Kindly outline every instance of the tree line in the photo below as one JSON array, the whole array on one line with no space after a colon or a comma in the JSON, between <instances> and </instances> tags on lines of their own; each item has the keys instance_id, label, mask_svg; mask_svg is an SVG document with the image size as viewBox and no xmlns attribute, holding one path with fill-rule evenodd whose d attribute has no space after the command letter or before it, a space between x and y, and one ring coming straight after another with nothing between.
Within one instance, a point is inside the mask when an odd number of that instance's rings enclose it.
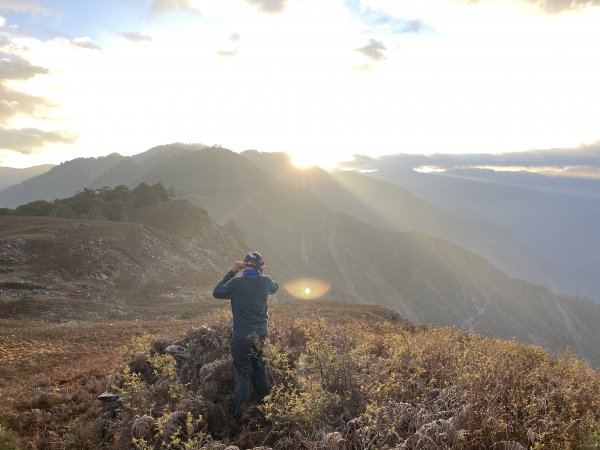
<instances>
[{"instance_id":1,"label":"tree line","mask_svg":"<svg viewBox=\"0 0 600 450\"><path fill-rule=\"evenodd\" d=\"M85 188L69 198L57 199L51 202L46 200L36 200L20 206L14 209L0 208L0 215L35 216L51 216L67 218L92 219L115 221L125 220L130 212L136 209L168 201L176 196L172 188L165 188L160 182L152 185L143 182L131 190L125 185L95 189Z\"/></svg>"}]
</instances>

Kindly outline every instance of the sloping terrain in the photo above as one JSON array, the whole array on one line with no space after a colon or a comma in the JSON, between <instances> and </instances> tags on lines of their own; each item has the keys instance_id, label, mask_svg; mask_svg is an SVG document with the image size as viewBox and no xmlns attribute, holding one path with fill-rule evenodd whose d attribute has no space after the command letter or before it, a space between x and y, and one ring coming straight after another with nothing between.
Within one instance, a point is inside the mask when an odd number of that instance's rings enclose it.
<instances>
[{"instance_id":1,"label":"sloping terrain","mask_svg":"<svg viewBox=\"0 0 600 450\"><path fill-rule=\"evenodd\" d=\"M136 321L52 324L0 318L0 372L0 448L64 449L68 450L133 449L303 449L311 450L385 448L416 450L500 448L518 450L529 448L597 449L600 441L596 431L600 420L600 373L572 355L553 358L538 347L432 326L414 326L384 308L325 301L293 302L271 304L270 338L264 350L273 389L262 407L248 406L241 427L231 423L233 372L230 350L231 317L223 301L211 311L203 307L195 320L142 322ZM104 403L97 399L101 393L113 400Z\"/></svg>"},{"instance_id":2,"label":"sloping terrain","mask_svg":"<svg viewBox=\"0 0 600 450\"><path fill-rule=\"evenodd\" d=\"M174 144L167 146L158 146L139 155L128 157L115 153L102 157L78 158L56 166L38 176L34 176L20 183L0 191L0 207L13 208L26 203L40 199L50 201L59 198L71 197L77 192L87 188L101 188L105 186L115 186L123 184L134 186L138 184L137 180L143 176L151 167L179 152L193 149L197 150L205 147L201 145Z\"/></svg>"},{"instance_id":3,"label":"sloping terrain","mask_svg":"<svg viewBox=\"0 0 600 450\"><path fill-rule=\"evenodd\" d=\"M261 251L267 262L269 273L282 282L303 277L319 278L333 286L327 298L350 302L382 305L399 312L411 320L473 329L485 334L537 343L553 350L569 347L596 363L600 362L600 350L596 347L600 337L600 309L589 302L556 295L542 287L511 278L476 255L446 241L418 233L402 233L382 230L343 214L333 214L318 197L308 189L285 182L238 154L220 148L165 154L166 148L158 150L159 161L138 180L152 185L161 182L203 209L224 228L218 229L246 243L249 249ZM122 264L131 266L132 280L115 290L117 298L144 299L145 304L154 303L170 308L178 301L167 301L172 294L183 305L187 304L186 295L201 296L199 282L206 296L232 260L241 258L243 243L230 253L211 250L216 239L205 239L202 245L195 245L193 240L171 237L140 225L118 224L132 232L143 249L127 249L128 255L134 255L142 269L125 257ZM99 284L97 296L111 297L111 286L103 290L113 276L104 270L99 270L107 280L98 280L91 274L100 264L96 261L82 272L88 286ZM146 218L140 210L140 216L131 218L169 231L180 222L165 211ZM92 238L78 237L79 247L95 252L102 248ZM188 224L196 222L182 214L181 220ZM50 285L33 277L33 284ZM187 307L176 314L189 314ZM76 295L87 293L83 288ZM134 304L140 300L126 300Z\"/></svg>"},{"instance_id":4,"label":"sloping terrain","mask_svg":"<svg viewBox=\"0 0 600 450\"><path fill-rule=\"evenodd\" d=\"M291 165L289 156L283 153L260 153L256 151L247 151L241 154L269 173L288 183L307 189L324 202L332 212L342 212L379 228L395 231L420 231L432 236L443 238L478 254L511 276L547 286L554 286L554 279L547 274L540 255L534 255L527 251L504 229L485 217L465 208L459 210L451 207L443 207L417 197L403 187L356 172L343 172L329 173L318 167L300 170Z\"/></svg>"},{"instance_id":5,"label":"sloping terrain","mask_svg":"<svg viewBox=\"0 0 600 450\"><path fill-rule=\"evenodd\" d=\"M211 221L206 213L183 200L137 210L136 217L137 223L122 223L86 220L73 220L44 217L0 217L0 310L3 316L31 316L59 320L111 317L146 317L158 314L168 317L192 312L195 303L211 297L212 287L231 262L239 257L245 250L237 239Z\"/></svg>"},{"instance_id":6,"label":"sloping terrain","mask_svg":"<svg viewBox=\"0 0 600 450\"><path fill-rule=\"evenodd\" d=\"M559 291L582 295L600 302L600 235L597 231L600 226L600 182L596 180L584 180L565 177L544 176L526 172L512 173L478 169L455 169L440 173L419 173L409 170L396 168L390 163L367 175L403 186L422 198L450 208L461 210L467 208L485 217L501 226L510 233L522 248L530 250L533 255L540 255L536 264L554 278L553 284Z\"/></svg>"},{"instance_id":7,"label":"sloping terrain","mask_svg":"<svg viewBox=\"0 0 600 450\"><path fill-rule=\"evenodd\" d=\"M44 173L50 170L53 166L49 164L41 165L18 169L20 168L0 167L0 191L1 191L9 187L20 183L26 180Z\"/></svg>"}]
</instances>

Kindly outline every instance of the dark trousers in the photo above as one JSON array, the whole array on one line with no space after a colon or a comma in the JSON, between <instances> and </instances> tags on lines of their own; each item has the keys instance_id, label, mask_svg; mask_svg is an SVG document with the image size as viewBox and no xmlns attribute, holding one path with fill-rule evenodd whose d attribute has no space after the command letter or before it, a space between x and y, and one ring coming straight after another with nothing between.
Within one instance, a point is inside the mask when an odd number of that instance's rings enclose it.
<instances>
[{"instance_id":1,"label":"dark trousers","mask_svg":"<svg viewBox=\"0 0 600 450\"><path fill-rule=\"evenodd\" d=\"M269 392L269 388L262 350L263 339L256 336L246 338L232 337L231 346L236 381L235 392L234 415L237 422L241 421L241 405L250 401L250 383L252 383L256 402L261 402Z\"/></svg>"}]
</instances>

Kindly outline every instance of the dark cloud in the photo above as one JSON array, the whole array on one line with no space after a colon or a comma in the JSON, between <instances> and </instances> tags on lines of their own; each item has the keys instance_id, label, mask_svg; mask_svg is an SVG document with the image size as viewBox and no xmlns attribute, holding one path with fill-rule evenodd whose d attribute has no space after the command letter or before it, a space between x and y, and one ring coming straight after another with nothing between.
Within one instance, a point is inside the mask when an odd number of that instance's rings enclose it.
<instances>
[{"instance_id":1,"label":"dark cloud","mask_svg":"<svg viewBox=\"0 0 600 450\"><path fill-rule=\"evenodd\" d=\"M384 53L383 55L383 50L386 50L386 47L381 42L374 39L370 39L368 44L363 47L356 49L358 51L362 53L368 57L376 61L380 61L381 60L386 59Z\"/></svg>"},{"instance_id":2,"label":"dark cloud","mask_svg":"<svg viewBox=\"0 0 600 450\"><path fill-rule=\"evenodd\" d=\"M39 110L51 106L49 101L40 97L34 96L13 90L0 83L0 124L11 117L20 113L23 114L34 114Z\"/></svg>"},{"instance_id":3,"label":"dark cloud","mask_svg":"<svg viewBox=\"0 0 600 450\"><path fill-rule=\"evenodd\" d=\"M483 166L500 167L518 167L535 168L552 167L562 169L567 169L577 167L584 167L589 171L593 168L600 168L600 142L592 145L571 149L561 149L538 150L497 154L445 154L423 155L401 154L389 155L377 158L361 155L355 155L354 160L345 162L340 165L341 168L352 168L360 170L399 169L409 169L421 166L432 166L447 169L462 167L479 167Z\"/></svg>"},{"instance_id":4,"label":"dark cloud","mask_svg":"<svg viewBox=\"0 0 600 450\"><path fill-rule=\"evenodd\" d=\"M17 129L12 129L0 127L0 149L6 150L10 150L26 154L34 153L42 148L47 144L55 143L70 144L75 142L76 138L72 135L64 132L56 131L45 131L33 128Z\"/></svg>"},{"instance_id":5,"label":"dark cloud","mask_svg":"<svg viewBox=\"0 0 600 450\"><path fill-rule=\"evenodd\" d=\"M189 0L154 0L150 9L152 13L157 15L174 12L181 11L190 11L195 9Z\"/></svg>"},{"instance_id":6,"label":"dark cloud","mask_svg":"<svg viewBox=\"0 0 600 450\"><path fill-rule=\"evenodd\" d=\"M23 80L31 78L38 74L44 74L48 73L48 69L34 65L30 62L20 56L3 52L0 52L0 80Z\"/></svg>"},{"instance_id":7,"label":"dark cloud","mask_svg":"<svg viewBox=\"0 0 600 450\"><path fill-rule=\"evenodd\" d=\"M286 6L287 0L245 0L250 4L256 7L259 11L272 14L279 13L283 11Z\"/></svg>"},{"instance_id":8,"label":"dark cloud","mask_svg":"<svg viewBox=\"0 0 600 450\"><path fill-rule=\"evenodd\" d=\"M152 37L142 34L138 32L121 32L123 33L119 33L119 35L131 41L136 42L152 41Z\"/></svg>"}]
</instances>

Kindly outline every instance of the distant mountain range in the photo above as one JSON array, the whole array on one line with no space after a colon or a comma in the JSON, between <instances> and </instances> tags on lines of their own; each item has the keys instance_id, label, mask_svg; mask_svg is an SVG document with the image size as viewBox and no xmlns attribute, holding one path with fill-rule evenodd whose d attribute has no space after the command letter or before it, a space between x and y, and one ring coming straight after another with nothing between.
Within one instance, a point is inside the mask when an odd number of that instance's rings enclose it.
<instances>
[{"instance_id":1,"label":"distant mountain range","mask_svg":"<svg viewBox=\"0 0 600 450\"><path fill-rule=\"evenodd\" d=\"M366 175L402 186L422 198L455 211L467 211L483 217L506 230L521 249L533 257L533 265L550 276L551 280L540 279L536 280L560 292L574 293L600 301L600 198L600 180L541 175L528 172L501 172L483 169L453 169L440 173L420 173L402 168L394 168L393 164L383 164Z\"/></svg>"},{"instance_id":2,"label":"distant mountain range","mask_svg":"<svg viewBox=\"0 0 600 450\"><path fill-rule=\"evenodd\" d=\"M241 155L224 149L177 145L160 147L133 157L114 155L105 158L81 159L65 163L46 173L0 193L0 206L9 206L40 198L53 199L61 188L69 196L84 188L124 184L132 187L143 181L149 184L160 182L174 189L178 195L208 211L210 217L231 233L241 230L244 246L262 251L272 274L281 281L302 277L317 277L332 284L331 299L382 305L397 311L412 321L457 326L505 338L513 337L554 349L570 347L586 358L600 364L600 308L588 301L555 294L542 286L512 278L473 252L493 254L498 248L496 259L509 266L512 257L517 271L527 269L529 253L521 250L506 230L478 214L463 216L454 210L421 200L405 189L358 174L329 174L321 171L301 172L291 168L279 155L271 156L251 152ZM204 240L205 252L215 253L210 240ZM530 275L543 277L543 271L531 269ZM473 251L466 250L454 243L461 243ZM86 186L82 172L89 175Z\"/></svg>"},{"instance_id":3,"label":"distant mountain range","mask_svg":"<svg viewBox=\"0 0 600 450\"><path fill-rule=\"evenodd\" d=\"M7 167L0 167L0 191L1 191L9 187L20 183L26 180L46 172L52 169L53 165L48 164L44 165L34 166L22 169Z\"/></svg>"},{"instance_id":4,"label":"distant mountain range","mask_svg":"<svg viewBox=\"0 0 600 450\"><path fill-rule=\"evenodd\" d=\"M444 207L416 196L406 189L396 184L376 179L357 172L350 171L330 173L316 167L300 171L291 166L288 155L281 153L261 153L254 151L246 151L243 155L272 174L284 181L309 190L335 212L343 212L379 228L395 231L421 231L430 235L446 239L480 255L502 270L512 276L548 286L555 287L555 279L543 269L544 258L524 249L506 230L477 212L449 206Z\"/></svg>"}]
</instances>

